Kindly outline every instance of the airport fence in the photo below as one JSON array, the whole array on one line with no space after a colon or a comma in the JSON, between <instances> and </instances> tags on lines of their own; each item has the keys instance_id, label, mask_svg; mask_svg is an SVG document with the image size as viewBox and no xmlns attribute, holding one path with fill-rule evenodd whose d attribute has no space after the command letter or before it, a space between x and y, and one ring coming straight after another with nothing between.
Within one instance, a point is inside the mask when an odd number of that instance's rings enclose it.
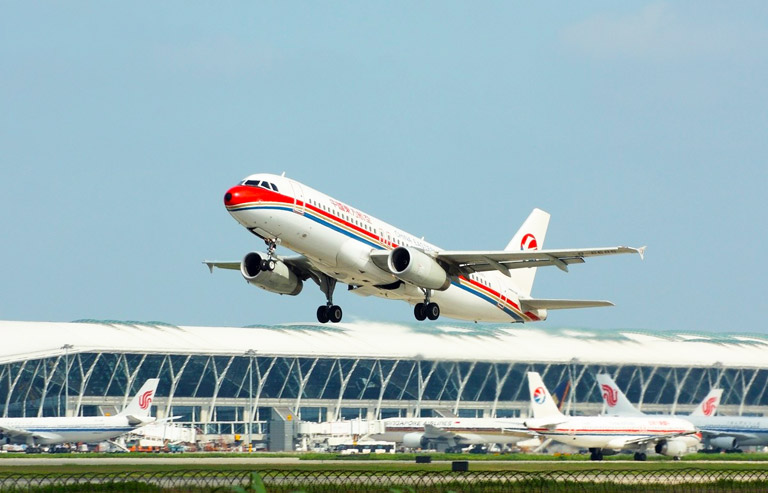
<instances>
[{"instance_id":1,"label":"airport fence","mask_svg":"<svg viewBox=\"0 0 768 493\"><path fill-rule=\"evenodd\" d=\"M585 492L677 492L681 493L706 492L768 492L768 470L734 471L716 471L701 469L683 469L664 471L557 471L535 472L506 471L486 472L406 471L391 472L337 471L222 471L180 470L161 472L88 473L80 474L36 474L10 473L0 474L0 492L118 492L122 493L179 492L211 493L215 492L258 493L335 493L350 492L373 493L481 493L552 492L556 493Z\"/></svg>"}]
</instances>

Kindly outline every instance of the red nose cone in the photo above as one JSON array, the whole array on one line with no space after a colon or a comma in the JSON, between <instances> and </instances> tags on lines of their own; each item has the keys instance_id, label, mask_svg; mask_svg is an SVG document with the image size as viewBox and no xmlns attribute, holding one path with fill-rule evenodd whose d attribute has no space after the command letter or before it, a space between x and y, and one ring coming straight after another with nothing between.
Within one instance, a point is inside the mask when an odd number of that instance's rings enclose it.
<instances>
[{"instance_id":1,"label":"red nose cone","mask_svg":"<svg viewBox=\"0 0 768 493\"><path fill-rule=\"evenodd\" d=\"M262 201L265 192L267 191L258 187L238 185L229 189L224 196L224 203L226 207L232 207L248 203Z\"/></svg>"}]
</instances>

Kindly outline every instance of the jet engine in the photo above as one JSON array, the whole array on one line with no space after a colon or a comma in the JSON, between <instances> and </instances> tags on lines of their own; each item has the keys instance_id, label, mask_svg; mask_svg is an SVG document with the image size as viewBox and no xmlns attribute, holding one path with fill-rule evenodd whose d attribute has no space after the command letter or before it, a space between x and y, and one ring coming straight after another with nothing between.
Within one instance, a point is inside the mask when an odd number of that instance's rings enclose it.
<instances>
[{"instance_id":1,"label":"jet engine","mask_svg":"<svg viewBox=\"0 0 768 493\"><path fill-rule=\"evenodd\" d=\"M422 288L444 291L450 286L450 280L445 270L432 258L419 250L409 247L397 247L390 254L388 260L388 268L398 278Z\"/></svg>"},{"instance_id":2,"label":"jet engine","mask_svg":"<svg viewBox=\"0 0 768 493\"><path fill-rule=\"evenodd\" d=\"M242 275L249 283L266 290L270 292L289 295L296 295L300 293L304 284L288 267L285 263L275 258L267 263L275 266L272 270L263 270L264 260L260 254L255 252L250 252L242 259L240 270Z\"/></svg>"},{"instance_id":3,"label":"jet engine","mask_svg":"<svg viewBox=\"0 0 768 493\"><path fill-rule=\"evenodd\" d=\"M717 437L709 440L709 445L714 448L717 448L727 450L732 450L738 448L738 444L736 438L732 437Z\"/></svg>"},{"instance_id":4,"label":"jet engine","mask_svg":"<svg viewBox=\"0 0 768 493\"><path fill-rule=\"evenodd\" d=\"M411 449L420 448L426 448L428 444L428 440L424 436L423 432L412 432L410 433L406 433L403 437L403 446L407 448L413 448Z\"/></svg>"},{"instance_id":5,"label":"jet engine","mask_svg":"<svg viewBox=\"0 0 768 493\"><path fill-rule=\"evenodd\" d=\"M655 449L656 453L668 456L675 457L680 457L686 453L688 446L684 441L680 440L665 440L656 444Z\"/></svg>"}]
</instances>

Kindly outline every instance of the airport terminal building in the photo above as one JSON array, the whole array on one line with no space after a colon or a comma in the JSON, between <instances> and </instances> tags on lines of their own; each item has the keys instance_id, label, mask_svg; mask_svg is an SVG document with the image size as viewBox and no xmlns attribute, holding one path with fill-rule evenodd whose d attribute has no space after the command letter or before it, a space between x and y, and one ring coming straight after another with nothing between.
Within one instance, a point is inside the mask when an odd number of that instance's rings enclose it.
<instances>
[{"instance_id":1,"label":"airport terminal building","mask_svg":"<svg viewBox=\"0 0 768 493\"><path fill-rule=\"evenodd\" d=\"M119 411L148 377L161 378L155 401L157 417L178 416L177 423L191 424L205 435L245 434L252 416L254 435L264 438L274 424L287 421L332 421L414 416L504 417L528 415L527 371L539 371L550 389L569 379L572 390L566 406L576 414L598 413L603 407L594 376L598 372L610 372L631 400L647 412L688 412L714 387L724 388L720 414L763 415L768 407L768 336L621 330L605 331L527 326L444 322L407 324L373 322L235 327L191 327L157 323L83 320L71 323L1 321L0 328L8 335L0 351L0 405L2 417L77 415L94 415Z\"/></svg>"}]
</instances>

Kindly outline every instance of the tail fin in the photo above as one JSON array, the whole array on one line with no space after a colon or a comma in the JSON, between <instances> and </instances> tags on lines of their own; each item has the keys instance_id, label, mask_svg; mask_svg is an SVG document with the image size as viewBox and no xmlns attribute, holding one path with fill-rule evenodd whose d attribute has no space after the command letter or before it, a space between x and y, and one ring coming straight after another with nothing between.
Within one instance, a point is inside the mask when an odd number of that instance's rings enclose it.
<instances>
[{"instance_id":1,"label":"tail fin","mask_svg":"<svg viewBox=\"0 0 768 493\"><path fill-rule=\"evenodd\" d=\"M566 379L559 384L553 391L553 398L558 408L558 410L562 412L565 404L568 398L571 388L571 383L570 379Z\"/></svg>"},{"instance_id":2,"label":"tail fin","mask_svg":"<svg viewBox=\"0 0 768 493\"><path fill-rule=\"evenodd\" d=\"M693 416L714 416L720 401L724 389L712 389L698 406L694 410L690 415Z\"/></svg>"},{"instance_id":3,"label":"tail fin","mask_svg":"<svg viewBox=\"0 0 768 493\"><path fill-rule=\"evenodd\" d=\"M551 395L544 384L540 375L536 372L527 372L530 396L531 400L531 405L534 419L557 417L563 417Z\"/></svg>"},{"instance_id":4,"label":"tail fin","mask_svg":"<svg viewBox=\"0 0 768 493\"><path fill-rule=\"evenodd\" d=\"M629 400L623 392L618 387L611 376L607 374L598 374L596 377L600 388L599 389L606 407L605 415L618 416L641 416L645 414L636 408Z\"/></svg>"},{"instance_id":5,"label":"tail fin","mask_svg":"<svg viewBox=\"0 0 768 493\"><path fill-rule=\"evenodd\" d=\"M157 386L160 380L156 378L151 378L146 381L131 401L119 414L140 418L149 416L152 401L154 397Z\"/></svg>"},{"instance_id":6,"label":"tail fin","mask_svg":"<svg viewBox=\"0 0 768 493\"><path fill-rule=\"evenodd\" d=\"M543 249L544 242L550 217L550 214L536 207L531 213L506 247L504 251L536 250ZM511 270L510 276L515 286L519 289L518 294L522 296L530 296L536 273L536 267L517 269Z\"/></svg>"}]
</instances>

